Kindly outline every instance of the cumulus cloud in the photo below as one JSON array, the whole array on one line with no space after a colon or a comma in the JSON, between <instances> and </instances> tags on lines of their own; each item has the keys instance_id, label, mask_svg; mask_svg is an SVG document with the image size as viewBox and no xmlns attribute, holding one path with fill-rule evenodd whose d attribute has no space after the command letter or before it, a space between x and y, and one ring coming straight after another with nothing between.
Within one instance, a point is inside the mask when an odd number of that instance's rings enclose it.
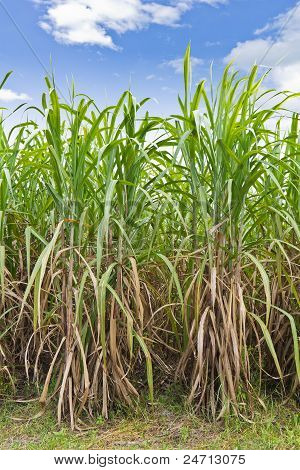
<instances>
[{"instance_id":1,"label":"cumulus cloud","mask_svg":"<svg viewBox=\"0 0 300 470\"><path fill-rule=\"evenodd\" d=\"M177 73L183 73L183 58L176 58L162 63L161 66L166 67L172 67L176 74ZM193 68L200 65L203 65L204 63L203 59L196 57L191 56L191 64Z\"/></svg>"},{"instance_id":2,"label":"cumulus cloud","mask_svg":"<svg viewBox=\"0 0 300 470\"><path fill-rule=\"evenodd\" d=\"M40 8L44 8L44 14L39 24L42 29L51 34L59 42L67 44L89 44L114 49L118 48L111 36L112 31L119 34L144 28L151 24L174 26L178 25L182 15L197 3L207 4L213 6L226 3L228 0L169 0L167 4L161 1L135 0L33 0Z\"/></svg>"},{"instance_id":3,"label":"cumulus cloud","mask_svg":"<svg viewBox=\"0 0 300 470\"><path fill-rule=\"evenodd\" d=\"M278 16L272 21L254 32L255 37L253 39L238 43L231 51L229 55L225 58L225 62L233 60L240 69L247 70L254 64L261 65L265 67L272 67L269 78L273 85L278 89L294 91L300 91L300 2L299 0L293 8Z\"/></svg>"},{"instance_id":4,"label":"cumulus cloud","mask_svg":"<svg viewBox=\"0 0 300 470\"><path fill-rule=\"evenodd\" d=\"M18 101L28 100L32 99L25 93L18 93L7 88L3 88L1 89L0 90L0 101L10 102L11 101Z\"/></svg>"}]
</instances>

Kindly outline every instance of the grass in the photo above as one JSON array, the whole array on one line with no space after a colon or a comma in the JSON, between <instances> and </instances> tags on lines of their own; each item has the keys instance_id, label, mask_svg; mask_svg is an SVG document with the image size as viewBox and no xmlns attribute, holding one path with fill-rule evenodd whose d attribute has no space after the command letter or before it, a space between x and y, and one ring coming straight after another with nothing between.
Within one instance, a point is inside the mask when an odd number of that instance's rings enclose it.
<instances>
[{"instance_id":1,"label":"grass","mask_svg":"<svg viewBox=\"0 0 300 470\"><path fill-rule=\"evenodd\" d=\"M1 409L0 418L0 426L1 438L0 449L158 449L263 449L267 450L276 449L300 449L300 415L294 403L283 406L277 402L268 402L266 411L261 408L256 410L253 419L253 423L246 422L236 417L230 417L218 423L209 422L195 414L191 408L187 409L181 402L174 403L169 396L164 396L150 409L139 409L132 414L116 413L109 422L105 422L101 416L93 422L94 429L80 433L71 431L69 427L65 425L59 429L53 414L53 410L48 409L44 416L36 420L28 422L14 422L11 417L32 417L39 409L36 404L25 404L19 405L6 403Z\"/></svg>"},{"instance_id":2,"label":"grass","mask_svg":"<svg viewBox=\"0 0 300 470\"><path fill-rule=\"evenodd\" d=\"M9 126L9 110L3 110L0 133L0 382L10 387L14 396L25 397L24 384L32 384L42 407L55 409L58 424L67 421L72 429L81 430L86 420L100 415L106 420L119 402L131 407L146 393L153 404L169 384L181 384L193 409L211 420L220 420L232 415L250 418L263 394L299 399L300 387L300 296L300 164L299 115L288 110L289 102L299 95L283 91L266 90L263 77L256 65L243 77L230 66L226 67L218 85L211 88L202 81L192 87L190 49L188 45L184 60L183 95L179 97L179 112L165 119L143 111L148 99L138 102L129 90L124 92L117 103L101 110L90 97L78 93L71 87L69 101L61 100L53 77L46 77L46 88L39 107L20 106L14 113L26 110L18 126ZM288 129L283 127L282 118L288 115ZM30 117L39 112L40 122L34 122ZM10 78L8 73L0 87Z\"/></svg>"}]
</instances>

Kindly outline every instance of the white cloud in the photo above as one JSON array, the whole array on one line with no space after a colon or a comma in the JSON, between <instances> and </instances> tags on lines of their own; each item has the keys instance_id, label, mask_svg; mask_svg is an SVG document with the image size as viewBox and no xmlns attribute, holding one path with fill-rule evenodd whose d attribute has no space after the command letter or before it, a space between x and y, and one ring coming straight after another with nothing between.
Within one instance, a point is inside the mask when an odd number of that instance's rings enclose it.
<instances>
[{"instance_id":1,"label":"white cloud","mask_svg":"<svg viewBox=\"0 0 300 470\"><path fill-rule=\"evenodd\" d=\"M8 102L13 101L18 101L28 100L32 99L25 93L19 93L15 92L10 89L6 88L2 88L1 90L0 88L0 101L4 101Z\"/></svg>"},{"instance_id":2,"label":"white cloud","mask_svg":"<svg viewBox=\"0 0 300 470\"><path fill-rule=\"evenodd\" d=\"M176 58L178 59L173 59L162 63L161 66L166 67L172 67L176 74L177 73L183 73L183 58ZM197 66L203 65L204 63L203 59L191 56L191 64L193 68Z\"/></svg>"},{"instance_id":3,"label":"white cloud","mask_svg":"<svg viewBox=\"0 0 300 470\"><path fill-rule=\"evenodd\" d=\"M233 59L239 69L248 70L254 64L273 67L269 75L269 80L277 89L281 89L300 92L300 86L300 3L298 0L295 7L278 16L271 22L254 32L257 38L243 42L239 42L225 59L225 63Z\"/></svg>"},{"instance_id":4,"label":"white cloud","mask_svg":"<svg viewBox=\"0 0 300 470\"><path fill-rule=\"evenodd\" d=\"M67 44L86 44L97 45L114 49L118 49L111 36L111 31L121 34L127 31L139 30L153 24L172 26L178 25L182 15L193 7L194 3L201 3L213 6L226 3L228 0L169 0L168 4L159 1L133 0L32 0L39 7L45 7L44 15L39 23L41 28L53 35L57 41Z\"/></svg>"},{"instance_id":5,"label":"white cloud","mask_svg":"<svg viewBox=\"0 0 300 470\"><path fill-rule=\"evenodd\" d=\"M160 89L164 92L173 93L177 93L176 89L166 86L164 86Z\"/></svg>"},{"instance_id":6,"label":"white cloud","mask_svg":"<svg viewBox=\"0 0 300 470\"><path fill-rule=\"evenodd\" d=\"M211 47L220 46L221 44L221 42L219 41L206 41L205 44L206 47Z\"/></svg>"}]
</instances>

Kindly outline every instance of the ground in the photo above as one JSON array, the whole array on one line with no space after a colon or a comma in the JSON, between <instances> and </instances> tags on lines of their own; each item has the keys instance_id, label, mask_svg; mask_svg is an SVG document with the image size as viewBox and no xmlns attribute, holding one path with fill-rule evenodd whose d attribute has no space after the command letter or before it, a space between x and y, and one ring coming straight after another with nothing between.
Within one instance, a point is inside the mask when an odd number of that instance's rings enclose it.
<instances>
[{"instance_id":1,"label":"ground","mask_svg":"<svg viewBox=\"0 0 300 470\"><path fill-rule=\"evenodd\" d=\"M284 405L279 402L268 402L266 411L262 408L255 412L252 422L248 422L240 418L230 417L218 423L208 422L202 417L195 415L192 410L168 397L162 397L151 409L143 407L138 408L136 412L124 414L124 410L116 411L107 423L100 417L94 422L94 429L80 433L69 430L66 424L59 428L56 423L55 408L49 407L44 415L32 421L27 420L36 414L40 406L35 402L23 404L8 402L0 402L0 449L203 449L300 449L300 419L299 408L292 402ZM25 420L19 421L13 418L20 418Z\"/></svg>"}]
</instances>

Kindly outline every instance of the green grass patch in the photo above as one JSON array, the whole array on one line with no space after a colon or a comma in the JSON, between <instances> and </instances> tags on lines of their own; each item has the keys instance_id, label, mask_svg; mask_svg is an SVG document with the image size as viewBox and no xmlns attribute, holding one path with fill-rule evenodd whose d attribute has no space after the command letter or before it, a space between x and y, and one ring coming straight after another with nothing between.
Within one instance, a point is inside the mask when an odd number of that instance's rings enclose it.
<instances>
[{"instance_id":1,"label":"green grass patch","mask_svg":"<svg viewBox=\"0 0 300 470\"><path fill-rule=\"evenodd\" d=\"M93 429L83 432L72 432L67 424L58 427L56 422L54 409L49 408L42 417L29 421L32 416L38 412L39 407L36 403L18 404L6 403L1 406L0 415L0 428L1 438L0 449L156 449L300 449L300 416L295 404L291 402L284 406L276 402L269 402L265 410L257 409L254 414L253 422L247 422L234 417L218 422L209 422L203 418L198 416L180 402L175 403L166 394L150 408L142 407L129 414L118 412L113 415L110 421L105 421L101 416L92 423ZM21 418L25 421L16 421L12 418Z\"/></svg>"}]
</instances>

